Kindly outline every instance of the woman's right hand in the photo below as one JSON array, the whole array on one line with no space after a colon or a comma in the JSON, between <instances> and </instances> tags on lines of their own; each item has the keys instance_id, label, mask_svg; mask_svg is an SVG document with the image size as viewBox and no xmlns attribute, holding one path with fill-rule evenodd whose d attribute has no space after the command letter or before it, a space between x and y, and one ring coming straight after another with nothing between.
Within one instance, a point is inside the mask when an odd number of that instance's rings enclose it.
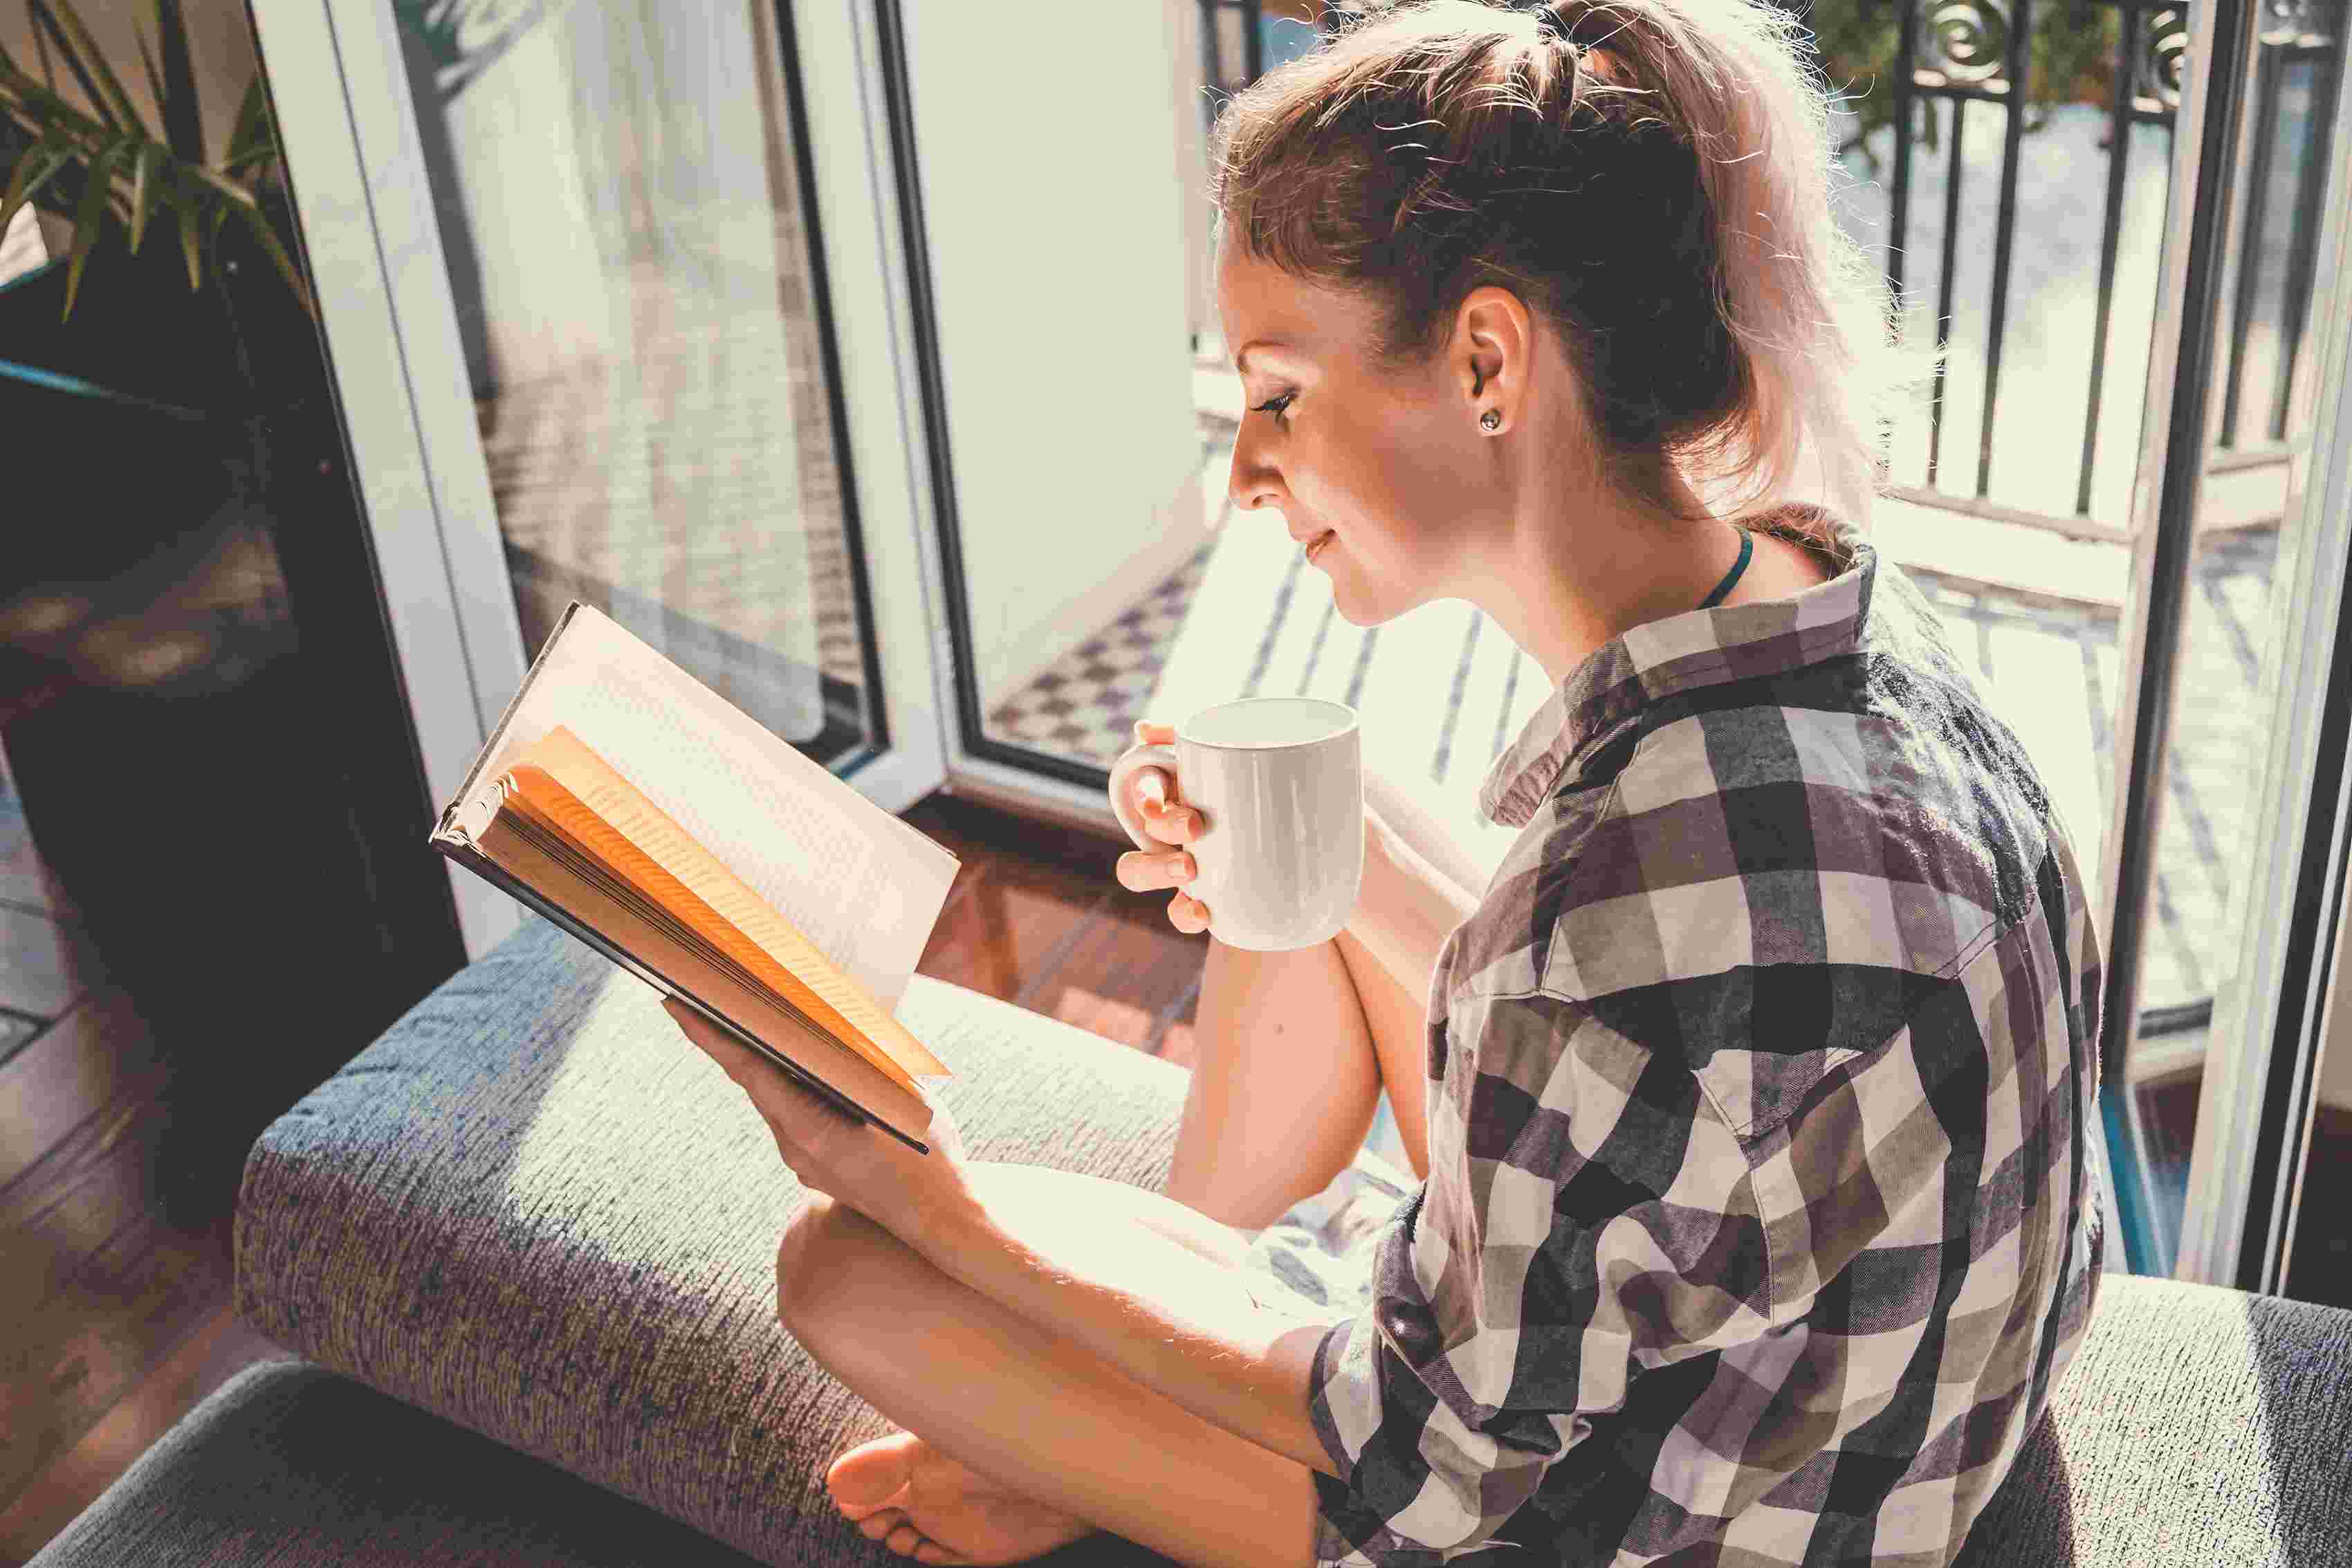
<instances>
[{"instance_id":1,"label":"woman's right hand","mask_svg":"<svg viewBox=\"0 0 2352 1568\"><path fill-rule=\"evenodd\" d=\"M1165 887L1178 889L1169 906L1169 919L1180 930L1192 935L1206 930L1211 919L1208 907L1182 889L1198 869L1192 854L1181 846L1196 840L1206 826L1198 809L1182 801L1178 783L1165 768L1153 766L1136 768L1129 780L1130 799L1150 836L1172 847L1163 851L1132 850L1120 855L1115 867L1118 882L1130 891L1148 892ZM1136 744L1173 744L1176 736L1172 726L1137 721Z\"/></svg>"}]
</instances>

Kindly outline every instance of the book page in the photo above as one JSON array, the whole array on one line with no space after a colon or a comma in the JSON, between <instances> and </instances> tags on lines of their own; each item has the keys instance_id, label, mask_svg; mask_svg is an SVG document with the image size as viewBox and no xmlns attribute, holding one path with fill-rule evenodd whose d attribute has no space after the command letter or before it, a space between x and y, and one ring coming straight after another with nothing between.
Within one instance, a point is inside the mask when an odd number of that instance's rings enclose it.
<instances>
[{"instance_id":1,"label":"book page","mask_svg":"<svg viewBox=\"0 0 2352 1568\"><path fill-rule=\"evenodd\" d=\"M758 894L562 725L518 756L508 776L518 781L524 802L538 806L556 826L647 897L663 905L830 1029L850 1037L849 1043L878 1055L877 1067L908 1074L940 1075L950 1070ZM540 779L551 779L556 788L543 802L534 793Z\"/></svg>"},{"instance_id":2,"label":"book page","mask_svg":"<svg viewBox=\"0 0 2352 1568\"><path fill-rule=\"evenodd\" d=\"M603 758L802 934L886 1010L893 1013L940 915L959 864L953 854L761 727L595 609L582 603L569 613L509 713L504 731L474 776L475 789L508 770L518 755L562 724Z\"/></svg>"}]
</instances>

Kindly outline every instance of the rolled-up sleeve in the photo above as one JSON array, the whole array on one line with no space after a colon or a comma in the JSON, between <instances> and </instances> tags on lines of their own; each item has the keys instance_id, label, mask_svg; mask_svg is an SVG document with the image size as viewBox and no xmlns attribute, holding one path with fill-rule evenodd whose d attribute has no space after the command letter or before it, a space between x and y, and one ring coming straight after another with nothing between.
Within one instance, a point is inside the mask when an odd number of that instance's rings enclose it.
<instances>
[{"instance_id":1,"label":"rolled-up sleeve","mask_svg":"<svg viewBox=\"0 0 2352 1568\"><path fill-rule=\"evenodd\" d=\"M1331 1324L1317 1346L1310 1380L1311 1418L1339 1477L1318 1473L1318 1562L1399 1568L1479 1552L1599 1417L1620 1407L1641 1367L1753 1337L1769 1323L1769 1268L1745 1155L1684 1061L1657 1057L1597 1020L1581 1001L1544 993L1482 999L1452 1014L1430 1113L1430 1176L1394 1216L1378 1245L1370 1303L1358 1317Z\"/></svg>"}]
</instances>

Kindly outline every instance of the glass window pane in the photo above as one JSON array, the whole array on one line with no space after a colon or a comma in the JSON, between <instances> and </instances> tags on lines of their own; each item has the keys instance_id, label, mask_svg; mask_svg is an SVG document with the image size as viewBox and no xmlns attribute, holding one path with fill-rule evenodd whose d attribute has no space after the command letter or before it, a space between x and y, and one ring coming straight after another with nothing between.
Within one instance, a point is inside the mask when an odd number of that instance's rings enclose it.
<instances>
[{"instance_id":1,"label":"glass window pane","mask_svg":"<svg viewBox=\"0 0 2352 1568\"><path fill-rule=\"evenodd\" d=\"M639 3L482 8L393 0L526 651L533 653L572 598L600 607L760 722L824 760L841 762L873 740L864 600L835 423L824 313L777 9L761 3L681 7Z\"/></svg>"},{"instance_id":2,"label":"glass window pane","mask_svg":"<svg viewBox=\"0 0 2352 1568\"><path fill-rule=\"evenodd\" d=\"M2272 699L2284 650L2272 633L2287 593L2280 564L2296 561L2310 522L2294 477L2311 440L2315 367L2309 308L2324 216L2318 196L2336 151L2328 142L2342 57L2341 5L2324 3L2266 9L2256 37L2243 134L2235 170L2202 478L2158 812L2142 959L2137 1031L2125 1066L2130 1103L2148 1185L2158 1268L2169 1272L2178 1247L2205 1068L2223 1042L2210 1037L2215 1000L2235 986L2246 921L2267 917L2237 874L2263 858L2251 835Z\"/></svg>"}]
</instances>

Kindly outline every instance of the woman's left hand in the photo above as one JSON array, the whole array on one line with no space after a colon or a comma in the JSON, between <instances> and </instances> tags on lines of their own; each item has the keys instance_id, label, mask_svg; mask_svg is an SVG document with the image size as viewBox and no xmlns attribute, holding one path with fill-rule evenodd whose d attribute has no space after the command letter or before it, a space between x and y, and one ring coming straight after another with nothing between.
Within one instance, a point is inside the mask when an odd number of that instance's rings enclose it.
<instances>
[{"instance_id":1,"label":"woman's left hand","mask_svg":"<svg viewBox=\"0 0 2352 1568\"><path fill-rule=\"evenodd\" d=\"M970 1200L961 1136L947 1109L925 1096L934 1113L924 1140L931 1148L920 1155L888 1134L853 1118L793 1081L784 1071L728 1036L686 1005L666 997L662 1004L690 1041L709 1054L747 1094L770 1127L783 1160L805 1186L856 1209L912 1246L938 1218Z\"/></svg>"}]
</instances>

